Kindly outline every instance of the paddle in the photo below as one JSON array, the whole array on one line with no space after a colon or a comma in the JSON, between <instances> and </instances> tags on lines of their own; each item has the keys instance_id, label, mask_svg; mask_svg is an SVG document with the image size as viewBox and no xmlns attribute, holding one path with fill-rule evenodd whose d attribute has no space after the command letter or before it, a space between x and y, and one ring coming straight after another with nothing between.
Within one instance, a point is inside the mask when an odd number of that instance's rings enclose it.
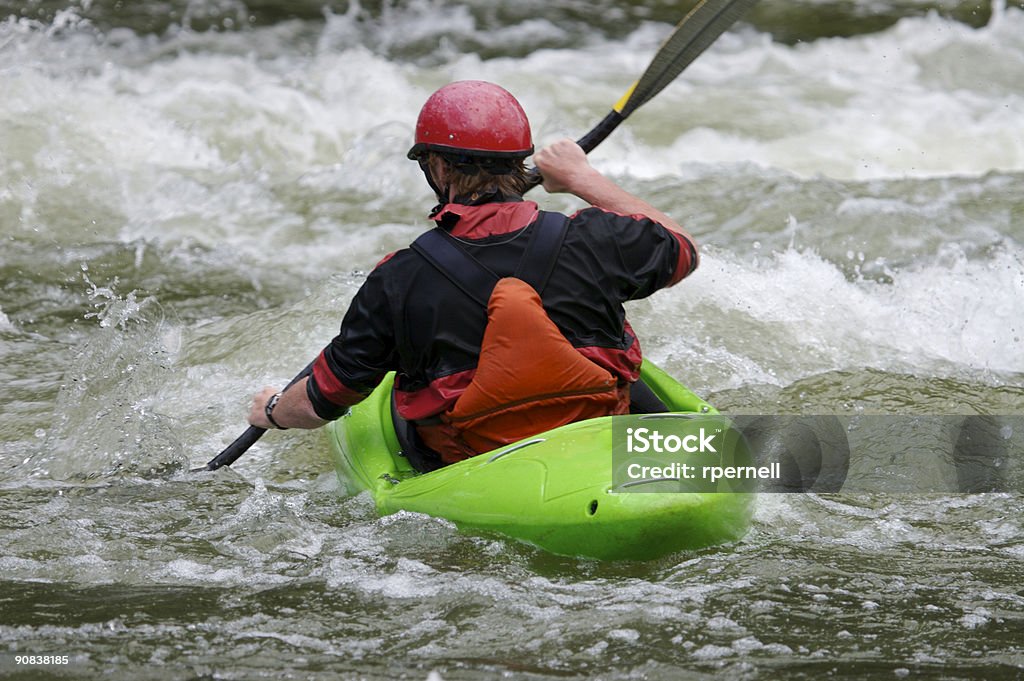
<instances>
[{"instance_id":1,"label":"paddle","mask_svg":"<svg viewBox=\"0 0 1024 681\"><path fill-rule=\"evenodd\" d=\"M224 466L229 466L240 457L268 431L255 426L250 426L244 432L219 454L204 466L191 469L191 472L212 471ZM286 386L286 390L307 376L312 372L313 362L311 362Z\"/></svg>"},{"instance_id":2,"label":"paddle","mask_svg":"<svg viewBox=\"0 0 1024 681\"><path fill-rule=\"evenodd\" d=\"M704 51L731 25L758 0L701 0L679 23L669 37L662 45L641 77L615 105L610 113L590 131L577 141L587 154L598 145L633 112L661 91ZM205 466L193 469L192 472L211 471L231 464L249 449L267 430L250 425L247 430ZM313 367L312 362L287 385L286 390L310 373ZM542 179L539 173L534 172L534 182L531 188L540 184Z\"/></svg>"},{"instance_id":3,"label":"paddle","mask_svg":"<svg viewBox=\"0 0 1024 681\"><path fill-rule=\"evenodd\" d=\"M716 40L727 29L758 0L701 0L678 24L671 35L664 42L639 80L634 83L613 108L595 127L576 142L587 153L593 150L632 113L659 93ZM543 181L540 175L534 168L532 177L535 186Z\"/></svg>"}]
</instances>

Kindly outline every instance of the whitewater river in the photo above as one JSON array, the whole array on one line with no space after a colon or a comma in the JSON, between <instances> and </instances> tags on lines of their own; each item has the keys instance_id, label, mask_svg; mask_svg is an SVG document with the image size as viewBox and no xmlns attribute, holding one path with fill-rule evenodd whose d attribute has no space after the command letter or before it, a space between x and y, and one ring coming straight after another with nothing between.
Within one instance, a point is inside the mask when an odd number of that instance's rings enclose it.
<instances>
[{"instance_id":1,"label":"whitewater river","mask_svg":"<svg viewBox=\"0 0 1024 681\"><path fill-rule=\"evenodd\" d=\"M0 28L0 674L20 678L704 679L1021 679L1024 670L1024 209L1024 12L1018 3L766 1L592 153L592 163L687 225L703 248L703 266L691 279L628 310L647 354L725 412L837 414L851 427L850 485L838 494L761 494L749 534L736 543L644 563L605 564L555 556L502 538L461 533L446 522L408 514L378 519L368 497L342 498L321 433L271 433L228 471L190 475L242 431L250 395L265 383L284 384L332 337L349 300L376 261L424 231L432 197L416 165L405 158L418 108L431 91L452 79L481 78L500 83L521 98L541 143L593 127L644 68L686 6L663 2L334 2L150 1L2 1ZM976 413L994 415L1005 451L973 484L938 436L879 437L923 420L939 429ZM530 196L551 209L574 209L578 202L539 190ZM61 664L19 665L29 656L56 656Z\"/></svg>"}]
</instances>

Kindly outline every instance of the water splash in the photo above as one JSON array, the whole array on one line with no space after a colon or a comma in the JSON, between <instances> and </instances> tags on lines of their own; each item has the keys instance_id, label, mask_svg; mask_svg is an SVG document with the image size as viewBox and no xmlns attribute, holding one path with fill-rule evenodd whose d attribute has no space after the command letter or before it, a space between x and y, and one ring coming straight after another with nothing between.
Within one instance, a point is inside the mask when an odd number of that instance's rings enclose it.
<instances>
[{"instance_id":1,"label":"water splash","mask_svg":"<svg viewBox=\"0 0 1024 681\"><path fill-rule=\"evenodd\" d=\"M170 370L179 340L179 332L161 317L147 318L148 312L160 310L154 297L138 299L135 290L123 296L117 292L118 278L105 285L98 285L82 274L88 286L86 294L96 311L84 314L85 318L98 320L98 330L90 334L75 352L72 368L65 376L56 401L54 426L47 435L42 451L25 461L32 475L60 479L84 479L125 475L147 477L165 476L188 468L188 460L173 423L161 414L158 393Z\"/></svg>"},{"instance_id":2,"label":"water splash","mask_svg":"<svg viewBox=\"0 0 1024 681\"><path fill-rule=\"evenodd\" d=\"M88 286L87 297L97 311L84 314L86 319L97 319L100 327L105 328L115 327L126 331L129 321L140 322L139 316L144 306L155 299L148 297L140 301L136 297L137 291L133 290L123 297L116 293L115 289L119 283L119 278L115 277L109 286L98 286L89 279L87 272L88 266L83 264L83 279Z\"/></svg>"}]
</instances>

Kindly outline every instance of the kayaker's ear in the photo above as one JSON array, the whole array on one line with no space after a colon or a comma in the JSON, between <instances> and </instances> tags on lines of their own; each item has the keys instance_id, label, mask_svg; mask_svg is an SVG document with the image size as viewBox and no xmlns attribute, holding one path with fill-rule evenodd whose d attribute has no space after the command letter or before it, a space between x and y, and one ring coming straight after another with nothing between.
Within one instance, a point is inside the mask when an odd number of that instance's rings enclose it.
<instances>
[{"instance_id":1,"label":"kayaker's ear","mask_svg":"<svg viewBox=\"0 0 1024 681\"><path fill-rule=\"evenodd\" d=\"M449 202L449 188L447 182L447 163L439 154L424 152L417 159L419 165L429 186L435 193L439 205L443 205Z\"/></svg>"},{"instance_id":2,"label":"kayaker's ear","mask_svg":"<svg viewBox=\"0 0 1024 681\"><path fill-rule=\"evenodd\" d=\"M447 187L447 184L449 168L448 164L440 154L430 154L428 157L428 166L434 183L438 186Z\"/></svg>"}]
</instances>

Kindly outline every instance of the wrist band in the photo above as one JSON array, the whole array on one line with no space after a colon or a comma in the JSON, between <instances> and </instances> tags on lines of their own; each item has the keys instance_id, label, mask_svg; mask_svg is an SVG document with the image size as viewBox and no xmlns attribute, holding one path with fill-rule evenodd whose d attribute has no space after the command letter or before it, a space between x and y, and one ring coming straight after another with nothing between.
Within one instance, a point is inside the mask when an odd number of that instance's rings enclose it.
<instances>
[{"instance_id":1,"label":"wrist band","mask_svg":"<svg viewBox=\"0 0 1024 681\"><path fill-rule=\"evenodd\" d=\"M286 430L288 429L279 425L272 416L272 413L283 393L278 392L269 399L265 406L265 414L268 420L276 429L282 430Z\"/></svg>"}]
</instances>

